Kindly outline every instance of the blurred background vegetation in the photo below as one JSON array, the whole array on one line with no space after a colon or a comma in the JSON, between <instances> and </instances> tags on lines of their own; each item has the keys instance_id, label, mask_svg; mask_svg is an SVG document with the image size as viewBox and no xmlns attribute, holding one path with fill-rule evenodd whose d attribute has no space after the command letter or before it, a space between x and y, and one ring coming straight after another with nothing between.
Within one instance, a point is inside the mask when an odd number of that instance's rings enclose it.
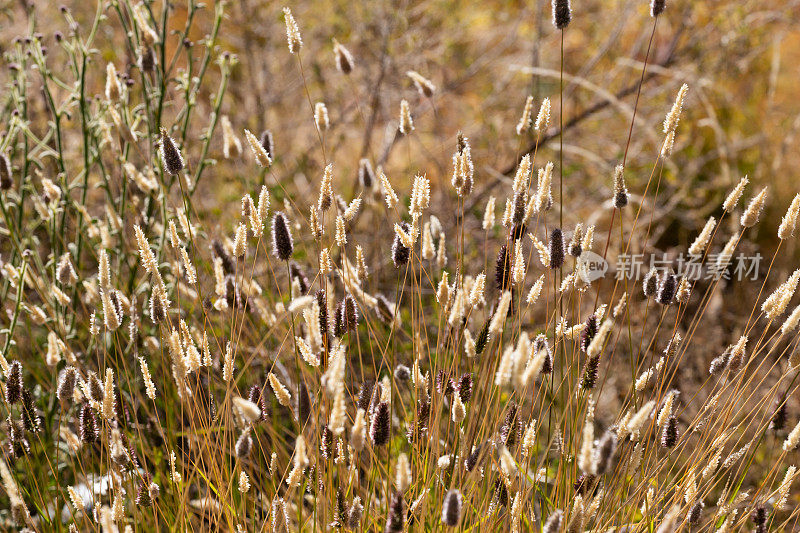
<instances>
[{"instance_id":1,"label":"blurred background vegetation","mask_svg":"<svg viewBox=\"0 0 800 533\"><path fill-rule=\"evenodd\" d=\"M434 203L448 200L449 161L459 130L472 141L478 197L484 198L498 185L533 138L518 138L513 131L527 96L554 99L553 130L558 128L560 37L550 24L549 1L463 3L451 1L382 2L292 2L291 6L302 27L304 40L303 69L308 95L294 57L286 53L281 3L239 0L228 5L213 54L228 52L238 57L221 111L230 116L236 131L272 129L278 154L276 172L302 194L312 194L324 166L308 102L325 101L332 121L325 141L338 175L356 175L361 156L382 165L392 180L405 180L422 171L434 181ZM741 175L748 174L756 184L770 184L775 199L793 196L800 154L796 148L800 117L797 81L800 71L800 1L778 1L670 2L655 31L627 161L632 193L647 181L658 145L661 121L679 86L685 81L691 88L675 153L666 165L655 211L653 236L662 250L694 238L680 228L696 228ZM567 184L581 189L585 205L570 204L572 219L591 219L609 197L611 171L624 152L641 69L654 28L645 3L638 0L602 0L575 5L573 21L564 38L564 160ZM6 52L33 30L41 33L52 62L67 60L54 41L55 32L70 32L66 19L48 3L9 0L0 2L0 47ZM169 21L174 33L166 55L187 44L190 52L178 55L176 77L190 68L195 75L202 58L201 45L213 28L214 5L191 2L175 2ZM222 141L212 143L210 156L220 161L204 178L194 202L216 215L259 179L243 161L221 159ZM97 66L88 80L89 94L102 95L105 63L111 60L122 73L136 71L136 52L126 48L116 12L99 7L107 19L95 41ZM417 135L407 139L394 139L400 99L411 101ZM335 70L332 47L334 37L348 47L356 58L356 70L349 78ZM80 28L92 28L99 3L69 1L66 5ZM414 69L433 81L439 89L432 100L420 97L404 72ZM216 82L204 83L195 101L201 118L212 110ZM550 139L542 149L543 161L557 157L558 138ZM773 222L782 215L785 206L776 201L767 215ZM9 80L9 54L3 54L0 83ZM45 99L31 99L43 121L47 118ZM179 42L189 14L193 20L188 43ZM189 134L199 136L206 124L190 124ZM679 215L693 220L673 220L677 203L686 206ZM209 76L220 76L212 64Z\"/></svg>"}]
</instances>

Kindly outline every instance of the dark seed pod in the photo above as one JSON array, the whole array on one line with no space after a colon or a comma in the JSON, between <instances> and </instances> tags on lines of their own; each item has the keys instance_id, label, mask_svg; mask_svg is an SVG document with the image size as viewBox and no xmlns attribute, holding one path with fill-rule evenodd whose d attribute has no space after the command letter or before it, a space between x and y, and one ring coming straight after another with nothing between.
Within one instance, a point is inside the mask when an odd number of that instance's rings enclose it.
<instances>
[{"instance_id":1,"label":"dark seed pod","mask_svg":"<svg viewBox=\"0 0 800 533\"><path fill-rule=\"evenodd\" d=\"M99 432L96 419L93 411L89 403L84 403L80 410L79 419L79 431L82 442L87 443L93 443L97 441L99 436Z\"/></svg>"},{"instance_id":2,"label":"dark seed pod","mask_svg":"<svg viewBox=\"0 0 800 533\"><path fill-rule=\"evenodd\" d=\"M273 245L273 252L275 256L282 260L287 261L292 256L294 245L287 218L282 212L277 212L273 219L272 235Z\"/></svg>"},{"instance_id":3,"label":"dark seed pod","mask_svg":"<svg viewBox=\"0 0 800 533\"><path fill-rule=\"evenodd\" d=\"M501 506L504 507L508 505L508 491L506 486L502 479L497 478L494 482L493 496L493 500L497 506Z\"/></svg>"},{"instance_id":4,"label":"dark seed pod","mask_svg":"<svg viewBox=\"0 0 800 533\"><path fill-rule=\"evenodd\" d=\"M661 447L670 448L674 447L677 442L678 436L677 418L673 415L668 418L668 419L663 429L661 437Z\"/></svg>"},{"instance_id":5,"label":"dark seed pod","mask_svg":"<svg viewBox=\"0 0 800 533\"><path fill-rule=\"evenodd\" d=\"M766 525L768 517L768 514L765 506L763 504L757 506L752 512L750 516L751 519L756 526L756 532L766 532Z\"/></svg>"},{"instance_id":6,"label":"dark seed pod","mask_svg":"<svg viewBox=\"0 0 800 533\"><path fill-rule=\"evenodd\" d=\"M154 51L151 47L147 46L148 47L140 47L139 52L139 65L142 71L146 73L154 72L156 64L156 57Z\"/></svg>"},{"instance_id":7,"label":"dark seed pod","mask_svg":"<svg viewBox=\"0 0 800 533\"><path fill-rule=\"evenodd\" d=\"M335 528L340 528L344 527L347 520L347 511L345 505L344 497L343 493L341 489L337 487L336 492L336 503L334 515L334 521L332 525Z\"/></svg>"},{"instance_id":8,"label":"dark seed pod","mask_svg":"<svg viewBox=\"0 0 800 533\"><path fill-rule=\"evenodd\" d=\"M351 73L353 69L353 59L349 51L337 43L334 45L335 60L337 69L344 74L347 75Z\"/></svg>"},{"instance_id":9,"label":"dark seed pod","mask_svg":"<svg viewBox=\"0 0 800 533\"><path fill-rule=\"evenodd\" d=\"M476 355L480 355L484 350L487 344L489 339L489 335L490 319L487 319L484 324L476 340Z\"/></svg>"},{"instance_id":10,"label":"dark seed pod","mask_svg":"<svg viewBox=\"0 0 800 533\"><path fill-rule=\"evenodd\" d=\"M697 500L692 506L689 511L687 515L687 520L688 524L692 526L697 525L700 521L702 516L702 512L704 508L704 504L701 500Z\"/></svg>"},{"instance_id":11,"label":"dark seed pod","mask_svg":"<svg viewBox=\"0 0 800 533\"><path fill-rule=\"evenodd\" d=\"M650 8L650 12L652 17L656 17L660 15L665 10L666 4L666 0L651 0Z\"/></svg>"},{"instance_id":12,"label":"dark seed pod","mask_svg":"<svg viewBox=\"0 0 800 533\"><path fill-rule=\"evenodd\" d=\"M399 493L395 492L391 500L388 513L385 530L386 533L399 533L403 531L404 527L406 514L405 505L402 495Z\"/></svg>"},{"instance_id":13,"label":"dark seed pod","mask_svg":"<svg viewBox=\"0 0 800 533\"><path fill-rule=\"evenodd\" d=\"M395 367L394 374L395 379L399 381L404 382L411 378L411 372L409 368L405 365L400 364Z\"/></svg>"},{"instance_id":14,"label":"dark seed pod","mask_svg":"<svg viewBox=\"0 0 800 533\"><path fill-rule=\"evenodd\" d=\"M98 403L102 403L104 396L104 390L103 385L96 373L93 371L89 371L87 375L87 382L90 399Z\"/></svg>"},{"instance_id":15,"label":"dark seed pod","mask_svg":"<svg viewBox=\"0 0 800 533\"><path fill-rule=\"evenodd\" d=\"M533 346L533 352L538 354L541 350L545 350L546 354L541 371L541 373L545 375L551 373L553 370L552 350L545 335L541 334L534 339Z\"/></svg>"},{"instance_id":16,"label":"dark seed pod","mask_svg":"<svg viewBox=\"0 0 800 533\"><path fill-rule=\"evenodd\" d=\"M63 285L72 285L77 278L73 265L68 254L64 254L57 265L57 281Z\"/></svg>"},{"instance_id":17,"label":"dark seed pod","mask_svg":"<svg viewBox=\"0 0 800 533\"><path fill-rule=\"evenodd\" d=\"M523 237L527 230L527 227L525 223L521 223L517 224L514 224L510 233L510 238L515 241L519 240Z\"/></svg>"},{"instance_id":18,"label":"dark seed pod","mask_svg":"<svg viewBox=\"0 0 800 533\"><path fill-rule=\"evenodd\" d=\"M569 0L552 0L552 9L553 23L556 28L563 31L571 22L571 9Z\"/></svg>"},{"instance_id":19,"label":"dark seed pod","mask_svg":"<svg viewBox=\"0 0 800 533\"><path fill-rule=\"evenodd\" d=\"M391 302L381 293L377 293L375 296L375 309L380 320L385 324L389 325L394 322L395 312L395 304Z\"/></svg>"},{"instance_id":20,"label":"dark seed pod","mask_svg":"<svg viewBox=\"0 0 800 533\"><path fill-rule=\"evenodd\" d=\"M7 155L3 153L0 153L0 190L9 190L13 185L12 170L10 162Z\"/></svg>"},{"instance_id":21,"label":"dark seed pod","mask_svg":"<svg viewBox=\"0 0 800 533\"><path fill-rule=\"evenodd\" d=\"M21 427L9 416L7 419L7 426L8 448L9 455L16 458L26 455L30 452L30 446Z\"/></svg>"},{"instance_id":22,"label":"dark seed pod","mask_svg":"<svg viewBox=\"0 0 800 533\"><path fill-rule=\"evenodd\" d=\"M245 430L240 436L237 440L235 444L235 452L237 457L242 458L247 457L250 453L252 449L253 445L253 441L249 430Z\"/></svg>"},{"instance_id":23,"label":"dark seed pod","mask_svg":"<svg viewBox=\"0 0 800 533\"><path fill-rule=\"evenodd\" d=\"M436 389L442 396L446 396L450 395L453 391L453 387L449 377L443 369L440 369L437 373L435 380Z\"/></svg>"},{"instance_id":24,"label":"dark seed pod","mask_svg":"<svg viewBox=\"0 0 800 533\"><path fill-rule=\"evenodd\" d=\"M333 333L336 338L341 338L346 332L344 321L344 301L340 301L336 307L334 313L334 322Z\"/></svg>"},{"instance_id":25,"label":"dark seed pod","mask_svg":"<svg viewBox=\"0 0 800 533\"><path fill-rule=\"evenodd\" d=\"M69 366L63 369L59 377L57 389L57 397L64 405L72 400L77 377L76 368Z\"/></svg>"},{"instance_id":26,"label":"dark seed pod","mask_svg":"<svg viewBox=\"0 0 800 533\"><path fill-rule=\"evenodd\" d=\"M580 344L581 350L585 352L599 329L598 319L594 313L587 318L581 336L581 340Z\"/></svg>"},{"instance_id":27,"label":"dark seed pod","mask_svg":"<svg viewBox=\"0 0 800 533\"><path fill-rule=\"evenodd\" d=\"M274 144L273 135L270 130L264 130L261 134L260 138L260 142L270 159L275 159L274 150Z\"/></svg>"},{"instance_id":28,"label":"dark seed pod","mask_svg":"<svg viewBox=\"0 0 800 533\"><path fill-rule=\"evenodd\" d=\"M470 400L472 396L473 386L473 377L471 373L463 373L458 382L458 392L462 403L467 404Z\"/></svg>"},{"instance_id":29,"label":"dark seed pod","mask_svg":"<svg viewBox=\"0 0 800 533\"><path fill-rule=\"evenodd\" d=\"M594 487L596 479L594 475L589 474L581 473L573 484L573 488L576 494L584 496L591 492Z\"/></svg>"},{"instance_id":30,"label":"dark seed pod","mask_svg":"<svg viewBox=\"0 0 800 533\"><path fill-rule=\"evenodd\" d=\"M158 291L154 290L151 292L149 313L152 321L156 324L163 322L166 318L166 311L162 296Z\"/></svg>"},{"instance_id":31,"label":"dark seed pod","mask_svg":"<svg viewBox=\"0 0 800 533\"><path fill-rule=\"evenodd\" d=\"M319 323L320 329L323 339L323 344L327 346L327 338L329 330L329 323L327 299L326 292L323 288L316 292L316 299L320 310L319 315Z\"/></svg>"},{"instance_id":32,"label":"dark seed pod","mask_svg":"<svg viewBox=\"0 0 800 533\"><path fill-rule=\"evenodd\" d=\"M586 362L581 383L581 388L585 390L592 390L596 385L598 374L598 370L600 359L599 355L594 355L596 356L589 357Z\"/></svg>"},{"instance_id":33,"label":"dark seed pod","mask_svg":"<svg viewBox=\"0 0 800 533\"><path fill-rule=\"evenodd\" d=\"M563 512L559 509L557 509L551 513L543 527L542 533L556 533L561 530L561 526L563 519Z\"/></svg>"},{"instance_id":34,"label":"dark seed pod","mask_svg":"<svg viewBox=\"0 0 800 533\"><path fill-rule=\"evenodd\" d=\"M348 512L347 520L347 524L348 528L355 530L359 527L361 520L363 512L363 506L361 503L360 499L358 497L354 498L354 499Z\"/></svg>"},{"instance_id":35,"label":"dark seed pod","mask_svg":"<svg viewBox=\"0 0 800 533\"><path fill-rule=\"evenodd\" d=\"M731 351L733 351L729 345L721 355L713 359L710 364L709 371L710 375L720 375L725 369L727 367L730 360Z\"/></svg>"},{"instance_id":36,"label":"dark seed pod","mask_svg":"<svg viewBox=\"0 0 800 533\"><path fill-rule=\"evenodd\" d=\"M617 437L615 432L611 431L606 431L594 451L593 466L594 474L601 475L611 470L612 463L616 452L617 444Z\"/></svg>"},{"instance_id":37,"label":"dark seed pod","mask_svg":"<svg viewBox=\"0 0 800 533\"><path fill-rule=\"evenodd\" d=\"M518 415L518 407L516 403L511 402L508 407L504 422L500 429L500 435L505 445L510 448L518 442L521 432L521 421Z\"/></svg>"},{"instance_id":38,"label":"dark seed pod","mask_svg":"<svg viewBox=\"0 0 800 533\"><path fill-rule=\"evenodd\" d=\"M448 526L453 527L457 526L460 521L462 504L462 497L460 492L456 489L450 489L447 493L444 500L442 510L442 523Z\"/></svg>"},{"instance_id":39,"label":"dark seed pod","mask_svg":"<svg viewBox=\"0 0 800 533\"><path fill-rule=\"evenodd\" d=\"M33 398L29 390L23 387L22 392L22 405L21 422L26 431L37 432L41 429L41 420L37 413Z\"/></svg>"},{"instance_id":40,"label":"dark seed pod","mask_svg":"<svg viewBox=\"0 0 800 533\"><path fill-rule=\"evenodd\" d=\"M627 205L629 200L629 194L625 191L617 191L614 196L614 208L621 209Z\"/></svg>"},{"instance_id":41,"label":"dark seed pod","mask_svg":"<svg viewBox=\"0 0 800 533\"><path fill-rule=\"evenodd\" d=\"M311 413L311 403L309 393L304 381L300 380L297 391L296 414L300 425L304 427Z\"/></svg>"},{"instance_id":42,"label":"dark seed pod","mask_svg":"<svg viewBox=\"0 0 800 533\"><path fill-rule=\"evenodd\" d=\"M380 402L373 413L370 428L370 437L373 445L377 447L385 445L389 441L390 425L390 418L389 407L386 402Z\"/></svg>"},{"instance_id":43,"label":"dark seed pod","mask_svg":"<svg viewBox=\"0 0 800 533\"><path fill-rule=\"evenodd\" d=\"M375 174L370 161L365 158L360 160L359 164L358 177L359 182L364 189L371 189L374 185L376 181Z\"/></svg>"},{"instance_id":44,"label":"dark seed pod","mask_svg":"<svg viewBox=\"0 0 800 533\"><path fill-rule=\"evenodd\" d=\"M395 234L392 246L392 257L393 263L396 268L400 268L408 263L410 256L410 249L404 246L398 234ZM403 231L407 232L411 229L407 223L403 222L401 225Z\"/></svg>"},{"instance_id":45,"label":"dark seed pod","mask_svg":"<svg viewBox=\"0 0 800 533\"><path fill-rule=\"evenodd\" d=\"M576 258L580 256L583 250L580 241L571 241L568 247L568 252L570 256L576 257Z\"/></svg>"},{"instance_id":46,"label":"dark seed pod","mask_svg":"<svg viewBox=\"0 0 800 533\"><path fill-rule=\"evenodd\" d=\"M674 274L670 272L666 272L663 276L660 284L657 296L657 302L665 306L671 303L677 290L677 280Z\"/></svg>"},{"instance_id":47,"label":"dark seed pod","mask_svg":"<svg viewBox=\"0 0 800 533\"><path fill-rule=\"evenodd\" d=\"M355 301L352 296L347 294L343 302L343 324L345 331L356 331L359 320L359 313Z\"/></svg>"},{"instance_id":48,"label":"dark seed pod","mask_svg":"<svg viewBox=\"0 0 800 533\"><path fill-rule=\"evenodd\" d=\"M357 408L361 409L368 413L370 404L372 397L374 385L374 382L370 380L365 380L362 384L360 388L359 395L357 403Z\"/></svg>"},{"instance_id":49,"label":"dark seed pod","mask_svg":"<svg viewBox=\"0 0 800 533\"><path fill-rule=\"evenodd\" d=\"M467 472L472 472L478 464L480 459L483 446L484 445L480 444L473 447L471 451L468 455L464 462L464 466Z\"/></svg>"},{"instance_id":50,"label":"dark seed pod","mask_svg":"<svg viewBox=\"0 0 800 533\"><path fill-rule=\"evenodd\" d=\"M513 199L513 206L512 221L514 225L518 225L523 223L525 218L525 214L527 205L527 200L526 196L525 191L518 191L515 195Z\"/></svg>"},{"instance_id":51,"label":"dark seed pod","mask_svg":"<svg viewBox=\"0 0 800 533\"><path fill-rule=\"evenodd\" d=\"M152 477L149 473L144 473L137 487L137 491L135 501L136 505L140 507L148 507L152 505L152 499L150 495L150 485Z\"/></svg>"},{"instance_id":52,"label":"dark seed pod","mask_svg":"<svg viewBox=\"0 0 800 533\"><path fill-rule=\"evenodd\" d=\"M457 151L458 155L462 155L465 149L469 146L469 142L467 136L466 138L461 130L457 134Z\"/></svg>"},{"instance_id":53,"label":"dark seed pod","mask_svg":"<svg viewBox=\"0 0 800 533\"><path fill-rule=\"evenodd\" d=\"M430 399L419 399L417 403L417 421L420 426L427 426L430 416Z\"/></svg>"},{"instance_id":54,"label":"dark seed pod","mask_svg":"<svg viewBox=\"0 0 800 533\"><path fill-rule=\"evenodd\" d=\"M230 274L234 273L234 263L231 257L225 247L220 241L216 239L212 241L212 251L214 256L220 259L225 274Z\"/></svg>"},{"instance_id":55,"label":"dark seed pod","mask_svg":"<svg viewBox=\"0 0 800 533\"><path fill-rule=\"evenodd\" d=\"M643 283L643 292L646 298L649 298L655 295L658 289L658 275L655 269L651 269L645 276Z\"/></svg>"},{"instance_id":56,"label":"dark seed pod","mask_svg":"<svg viewBox=\"0 0 800 533\"><path fill-rule=\"evenodd\" d=\"M119 291L115 290L111 290L109 293L109 299L113 305L116 314L120 321L124 316L124 310L122 307L121 302L119 296Z\"/></svg>"},{"instance_id":57,"label":"dark seed pod","mask_svg":"<svg viewBox=\"0 0 800 533\"><path fill-rule=\"evenodd\" d=\"M292 280L293 281L297 280L302 294L307 294L309 290L309 281L305 273L302 269L295 261L291 261L289 267Z\"/></svg>"},{"instance_id":58,"label":"dark seed pod","mask_svg":"<svg viewBox=\"0 0 800 533\"><path fill-rule=\"evenodd\" d=\"M114 415L119 425L123 428L127 428L130 422L130 416L129 411L123 402L122 394L115 394L114 411Z\"/></svg>"},{"instance_id":59,"label":"dark seed pod","mask_svg":"<svg viewBox=\"0 0 800 533\"><path fill-rule=\"evenodd\" d=\"M22 392L22 375L21 377L22 367L20 361L13 361L9 367L8 375L6 383L5 392L6 399L8 403L13 405L20 400Z\"/></svg>"},{"instance_id":60,"label":"dark seed pod","mask_svg":"<svg viewBox=\"0 0 800 533\"><path fill-rule=\"evenodd\" d=\"M497 287L501 292L506 290L511 286L512 278L512 262L507 245L503 244L500 249L497 256L495 268L495 279Z\"/></svg>"},{"instance_id":61,"label":"dark seed pod","mask_svg":"<svg viewBox=\"0 0 800 533\"><path fill-rule=\"evenodd\" d=\"M161 153L164 170L171 175L176 175L182 171L184 167L184 162L179 150L174 141L164 128L162 128L160 141L161 147Z\"/></svg>"},{"instance_id":62,"label":"dark seed pod","mask_svg":"<svg viewBox=\"0 0 800 533\"><path fill-rule=\"evenodd\" d=\"M787 419L787 405L785 394L780 396L776 402L776 408L770 423L770 428L775 432L781 432L785 427Z\"/></svg>"},{"instance_id":63,"label":"dark seed pod","mask_svg":"<svg viewBox=\"0 0 800 533\"><path fill-rule=\"evenodd\" d=\"M564 242L562 230L556 227L551 233L549 250L550 256L550 267L553 269L561 268L564 262L565 253L564 252Z\"/></svg>"}]
</instances>

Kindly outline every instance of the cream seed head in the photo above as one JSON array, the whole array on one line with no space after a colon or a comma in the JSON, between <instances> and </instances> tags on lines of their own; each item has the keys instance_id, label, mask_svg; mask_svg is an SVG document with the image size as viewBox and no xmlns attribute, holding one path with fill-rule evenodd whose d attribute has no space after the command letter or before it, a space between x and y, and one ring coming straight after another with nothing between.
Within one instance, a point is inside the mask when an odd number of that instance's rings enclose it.
<instances>
[{"instance_id":1,"label":"cream seed head","mask_svg":"<svg viewBox=\"0 0 800 533\"><path fill-rule=\"evenodd\" d=\"M321 211L326 211L332 204L333 199L332 178L333 180L332 171L332 164L327 164L324 170L322 179L320 185L320 192L317 204L317 208Z\"/></svg>"},{"instance_id":2,"label":"cream seed head","mask_svg":"<svg viewBox=\"0 0 800 533\"><path fill-rule=\"evenodd\" d=\"M244 131L246 139L253 155L258 165L265 168L269 167L272 163L272 158L258 138L252 133L246 129Z\"/></svg>"},{"instance_id":3,"label":"cream seed head","mask_svg":"<svg viewBox=\"0 0 800 533\"><path fill-rule=\"evenodd\" d=\"M335 241L338 247L342 248L346 245L347 241L347 237L345 223L344 219L341 215L337 215L336 222L335 237Z\"/></svg>"},{"instance_id":4,"label":"cream seed head","mask_svg":"<svg viewBox=\"0 0 800 533\"><path fill-rule=\"evenodd\" d=\"M122 92L115 66L113 63L109 62L106 67L106 80L105 91L106 99L111 103L117 102L121 98Z\"/></svg>"},{"instance_id":5,"label":"cream seed head","mask_svg":"<svg viewBox=\"0 0 800 533\"><path fill-rule=\"evenodd\" d=\"M276 396L280 404L286 407L291 407L291 396L289 392L274 373L270 372L268 375L268 380L272 389Z\"/></svg>"},{"instance_id":6,"label":"cream seed head","mask_svg":"<svg viewBox=\"0 0 800 533\"><path fill-rule=\"evenodd\" d=\"M236 135L232 125L230 119L226 114L221 117L221 124L223 135L223 154L226 160L242 154L242 145L240 140Z\"/></svg>"},{"instance_id":7,"label":"cream seed head","mask_svg":"<svg viewBox=\"0 0 800 533\"><path fill-rule=\"evenodd\" d=\"M525 132L529 130L531 126L532 115L533 101L533 96L529 95L526 100L521 117L516 127L516 131L517 135L521 135Z\"/></svg>"},{"instance_id":8,"label":"cream seed head","mask_svg":"<svg viewBox=\"0 0 800 533\"><path fill-rule=\"evenodd\" d=\"M400 104L400 111L399 130L402 135L407 135L413 131L414 129L413 121L408 101L403 99Z\"/></svg>"},{"instance_id":9,"label":"cream seed head","mask_svg":"<svg viewBox=\"0 0 800 533\"><path fill-rule=\"evenodd\" d=\"M551 104L549 98L545 98L542 102L535 122L535 130L539 133L545 132L549 126L550 120L551 108Z\"/></svg>"},{"instance_id":10,"label":"cream seed head","mask_svg":"<svg viewBox=\"0 0 800 533\"><path fill-rule=\"evenodd\" d=\"M487 201L483 218L482 224L482 228L487 231L493 228L495 224L495 204L496 200L494 196L490 196L489 200Z\"/></svg>"},{"instance_id":11,"label":"cream seed head","mask_svg":"<svg viewBox=\"0 0 800 533\"><path fill-rule=\"evenodd\" d=\"M420 95L431 98L436 90L436 86L429 80L417 72L412 70L410 70L405 73L412 80Z\"/></svg>"},{"instance_id":12,"label":"cream seed head","mask_svg":"<svg viewBox=\"0 0 800 533\"><path fill-rule=\"evenodd\" d=\"M735 208L744 192L744 189L749 182L747 176L742 177L734 188L728 195L725 200L723 204L723 209L727 212L731 212Z\"/></svg>"},{"instance_id":13,"label":"cream seed head","mask_svg":"<svg viewBox=\"0 0 800 533\"><path fill-rule=\"evenodd\" d=\"M778 230L778 238L783 239L793 236L798 216L800 213L800 194L795 195L795 196L782 220Z\"/></svg>"},{"instance_id":14,"label":"cream seed head","mask_svg":"<svg viewBox=\"0 0 800 533\"><path fill-rule=\"evenodd\" d=\"M509 309L511 301L511 291L504 291L490 322L489 331L493 336L499 336L503 331L505 322Z\"/></svg>"},{"instance_id":15,"label":"cream seed head","mask_svg":"<svg viewBox=\"0 0 800 533\"><path fill-rule=\"evenodd\" d=\"M329 130L330 124L327 107L324 102L317 102L314 107L314 118L316 127L318 131L323 132Z\"/></svg>"},{"instance_id":16,"label":"cream seed head","mask_svg":"<svg viewBox=\"0 0 800 533\"><path fill-rule=\"evenodd\" d=\"M666 116L663 125L663 132L666 134L674 133L679 121L685 97L688 91L688 85L684 83L679 90L672 108Z\"/></svg>"},{"instance_id":17,"label":"cream seed head","mask_svg":"<svg viewBox=\"0 0 800 533\"><path fill-rule=\"evenodd\" d=\"M345 221L349 222L353 220L359 211L362 201L360 194L357 198L353 199L344 211L342 215Z\"/></svg>"},{"instance_id":18,"label":"cream seed head","mask_svg":"<svg viewBox=\"0 0 800 533\"><path fill-rule=\"evenodd\" d=\"M693 256L701 256L706 249L710 241L716 226L716 220L714 217L710 217L698 236L689 248L688 253Z\"/></svg>"},{"instance_id":19,"label":"cream seed head","mask_svg":"<svg viewBox=\"0 0 800 533\"><path fill-rule=\"evenodd\" d=\"M388 208L391 209L395 207L399 203L399 199L396 194L391 184L382 169L379 169L379 179L385 202Z\"/></svg>"},{"instance_id":20,"label":"cream seed head","mask_svg":"<svg viewBox=\"0 0 800 533\"><path fill-rule=\"evenodd\" d=\"M410 463L408 456L404 453L401 453L398 457L395 469L396 474L395 477L395 486L397 491L401 493L406 492L411 485L412 479L412 475Z\"/></svg>"},{"instance_id":21,"label":"cream seed head","mask_svg":"<svg viewBox=\"0 0 800 533\"><path fill-rule=\"evenodd\" d=\"M764 187L750 202L741 217L740 222L743 227L748 228L753 226L758 222L766 201L768 187Z\"/></svg>"},{"instance_id":22,"label":"cream seed head","mask_svg":"<svg viewBox=\"0 0 800 533\"><path fill-rule=\"evenodd\" d=\"M293 54L297 54L300 50L303 44L298 25L295 20L289 7L284 7L283 10L286 28L287 40L289 51Z\"/></svg>"}]
</instances>

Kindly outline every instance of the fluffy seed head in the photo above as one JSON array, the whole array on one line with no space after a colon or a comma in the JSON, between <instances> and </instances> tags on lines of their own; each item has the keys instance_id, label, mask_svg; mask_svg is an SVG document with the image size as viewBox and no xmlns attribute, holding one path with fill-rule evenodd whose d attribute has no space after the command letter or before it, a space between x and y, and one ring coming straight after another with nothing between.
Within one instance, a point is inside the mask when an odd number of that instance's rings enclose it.
<instances>
[{"instance_id":1,"label":"fluffy seed head","mask_svg":"<svg viewBox=\"0 0 800 533\"><path fill-rule=\"evenodd\" d=\"M336 66L339 71L345 74L351 74L354 64L354 60L352 55L349 50L342 45L334 38L333 41L333 48Z\"/></svg>"},{"instance_id":2,"label":"fluffy seed head","mask_svg":"<svg viewBox=\"0 0 800 533\"><path fill-rule=\"evenodd\" d=\"M271 165L272 161L270 153L259 139L252 133L249 130L245 129L245 136L249 146L258 165L265 168Z\"/></svg>"},{"instance_id":3,"label":"fluffy seed head","mask_svg":"<svg viewBox=\"0 0 800 533\"><path fill-rule=\"evenodd\" d=\"M290 258L293 252L294 245L287 218L283 212L277 212L273 219L272 231L273 251L274 255L280 259L286 261Z\"/></svg>"},{"instance_id":4,"label":"fluffy seed head","mask_svg":"<svg viewBox=\"0 0 800 533\"><path fill-rule=\"evenodd\" d=\"M288 46L290 53L294 54L298 53L303 44L298 26L289 7L284 7L283 10L286 28L287 40Z\"/></svg>"},{"instance_id":5,"label":"fluffy seed head","mask_svg":"<svg viewBox=\"0 0 800 533\"><path fill-rule=\"evenodd\" d=\"M164 169L168 173L172 175L177 175L184 167L184 161L180 152L175 142L169 134L168 134L166 129L162 128L161 130L160 147L160 152Z\"/></svg>"},{"instance_id":6,"label":"fluffy seed head","mask_svg":"<svg viewBox=\"0 0 800 533\"><path fill-rule=\"evenodd\" d=\"M456 489L450 489L445 496L442 509L442 523L451 527L455 527L459 524L461 516L462 498L460 491Z\"/></svg>"},{"instance_id":7,"label":"fluffy seed head","mask_svg":"<svg viewBox=\"0 0 800 533\"><path fill-rule=\"evenodd\" d=\"M552 0L552 13L553 23L556 28L560 30L564 30L568 26L571 21L571 9L569 0Z\"/></svg>"}]
</instances>

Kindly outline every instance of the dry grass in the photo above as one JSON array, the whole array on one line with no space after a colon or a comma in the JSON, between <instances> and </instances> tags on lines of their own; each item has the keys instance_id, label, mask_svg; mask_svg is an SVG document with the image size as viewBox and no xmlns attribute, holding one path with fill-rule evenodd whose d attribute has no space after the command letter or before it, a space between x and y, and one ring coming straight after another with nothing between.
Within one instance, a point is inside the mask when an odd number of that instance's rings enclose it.
<instances>
[{"instance_id":1,"label":"dry grass","mask_svg":"<svg viewBox=\"0 0 800 533\"><path fill-rule=\"evenodd\" d=\"M672 531L797 530L799 514L791 485L798 456L798 345L794 227L800 200L791 181L770 182L797 164L791 148L798 125L789 83L797 32L779 18L798 7L790 1L765 11L754 1L723 15L704 6L668 6L664 14L650 18L641 4L586 5L563 32L552 28L548 3L457 9L450 2L292 5L297 27L280 5L175 5L99 2L96 10L0 5L21 38L6 41L0 119L0 184L3 324L2 527L36 530L417 530ZM619 266L618 254L666 254L675 268L713 215L702 242L691 246L697 263L725 274L694 280L662 273L630 279L582 277L589 251ZM735 279L737 254L764 256L752 279ZM732 202L722 203L744 173L751 179Z\"/></svg>"}]
</instances>

